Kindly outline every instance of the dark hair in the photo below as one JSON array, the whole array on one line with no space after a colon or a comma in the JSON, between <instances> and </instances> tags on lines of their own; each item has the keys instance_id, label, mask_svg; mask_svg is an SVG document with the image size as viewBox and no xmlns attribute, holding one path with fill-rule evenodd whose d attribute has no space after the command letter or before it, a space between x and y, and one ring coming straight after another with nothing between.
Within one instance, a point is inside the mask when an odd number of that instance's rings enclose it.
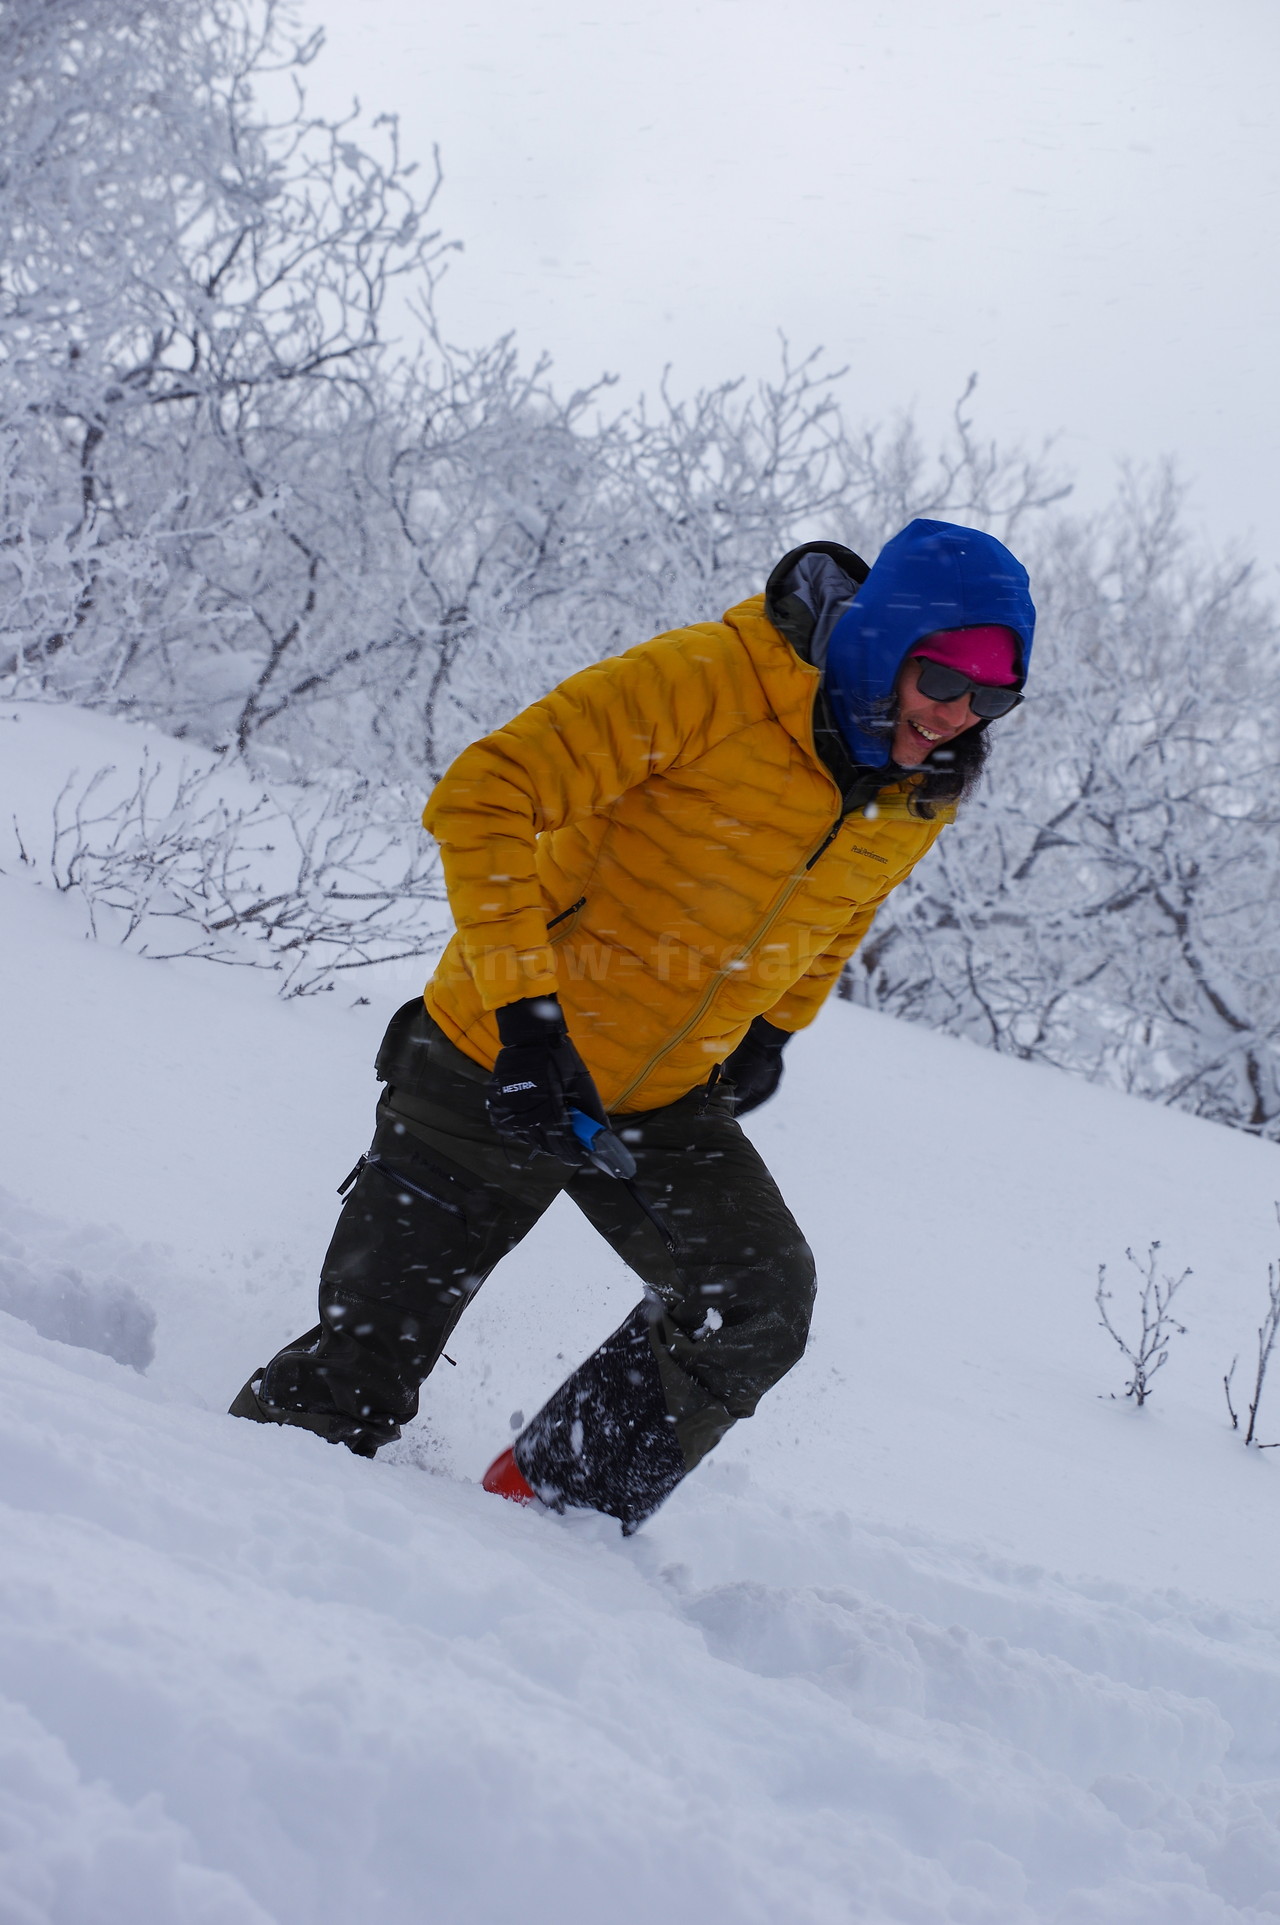
<instances>
[{"instance_id":1,"label":"dark hair","mask_svg":"<svg viewBox=\"0 0 1280 1925\"><path fill-rule=\"evenodd\" d=\"M955 738L943 748L933 751L921 770L924 779L913 788L910 806L914 814L931 820L938 804L959 804L966 800L976 786L990 752L990 745L985 724L980 724Z\"/></svg>"}]
</instances>

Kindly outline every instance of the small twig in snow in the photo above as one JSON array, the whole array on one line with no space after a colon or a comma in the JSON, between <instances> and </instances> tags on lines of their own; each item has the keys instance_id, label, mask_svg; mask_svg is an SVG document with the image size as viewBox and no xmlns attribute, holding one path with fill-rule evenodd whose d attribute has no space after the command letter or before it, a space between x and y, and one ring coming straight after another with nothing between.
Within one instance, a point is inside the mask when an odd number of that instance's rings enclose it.
<instances>
[{"instance_id":1,"label":"small twig in snow","mask_svg":"<svg viewBox=\"0 0 1280 1925\"><path fill-rule=\"evenodd\" d=\"M1253 1394L1248 1407L1249 1421L1244 1441L1246 1445L1255 1444L1257 1416L1269 1363L1280 1329L1280 1264L1269 1264L1268 1269L1268 1307L1257 1333L1258 1349ZM1257 1444L1257 1448L1273 1448L1278 1446ZM1277 1216L1280 1220L1280 1202L1276 1206Z\"/></svg>"},{"instance_id":2,"label":"small twig in snow","mask_svg":"<svg viewBox=\"0 0 1280 1925\"><path fill-rule=\"evenodd\" d=\"M1112 1323L1106 1307L1113 1294L1106 1289L1106 1265L1099 1265L1099 1278L1095 1298L1101 1324L1118 1346L1131 1368L1131 1376L1124 1392L1141 1408L1151 1393L1152 1380L1167 1361L1169 1340L1172 1334L1186 1334L1185 1328L1170 1313L1171 1304L1181 1286L1192 1273L1188 1267L1176 1278L1158 1276L1156 1266L1159 1241L1150 1244L1145 1266L1128 1248L1125 1254L1143 1279L1140 1295L1141 1327L1136 1350L1121 1336Z\"/></svg>"}]
</instances>

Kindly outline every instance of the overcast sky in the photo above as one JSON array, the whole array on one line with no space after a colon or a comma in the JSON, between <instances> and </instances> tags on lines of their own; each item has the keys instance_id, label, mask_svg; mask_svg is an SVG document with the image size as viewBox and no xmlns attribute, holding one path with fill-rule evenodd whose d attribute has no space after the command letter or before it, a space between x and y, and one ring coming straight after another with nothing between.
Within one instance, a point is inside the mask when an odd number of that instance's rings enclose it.
<instances>
[{"instance_id":1,"label":"overcast sky","mask_svg":"<svg viewBox=\"0 0 1280 1925\"><path fill-rule=\"evenodd\" d=\"M677 389L777 368L777 331L850 367L845 402L856 420L910 407L936 429L972 369L979 371L978 427L1035 444L1054 430L1089 503L1110 490L1116 459L1176 454L1193 489L1194 518L1215 538L1249 543L1280 588L1280 247L1280 3L1269 0L650 0L594 5L546 0L303 0L305 17L327 27L328 48L312 72L312 98L329 108L356 92L367 109L397 111L406 148L425 157L438 141L446 174L439 221L466 249L450 270L441 304L448 334L474 343L514 328L527 351L550 350L565 386L613 370L633 393L671 364Z\"/></svg>"}]
</instances>

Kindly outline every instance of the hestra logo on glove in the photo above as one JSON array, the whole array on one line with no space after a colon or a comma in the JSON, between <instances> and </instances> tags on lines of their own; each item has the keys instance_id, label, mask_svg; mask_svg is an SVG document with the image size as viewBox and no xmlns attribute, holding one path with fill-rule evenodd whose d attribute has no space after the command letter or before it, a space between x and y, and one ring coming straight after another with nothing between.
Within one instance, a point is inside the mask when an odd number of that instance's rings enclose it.
<instances>
[{"instance_id":1,"label":"hestra logo on glove","mask_svg":"<svg viewBox=\"0 0 1280 1925\"><path fill-rule=\"evenodd\" d=\"M584 1123L592 1124L591 1144L599 1134L608 1135L606 1116L590 1074L569 1037L557 1001L549 998L530 998L501 1008L497 1016L501 1045L486 1098L489 1120L498 1133L523 1144L535 1153L551 1155L575 1169L589 1163L611 1175L616 1173L579 1133L573 1116L580 1111Z\"/></svg>"}]
</instances>

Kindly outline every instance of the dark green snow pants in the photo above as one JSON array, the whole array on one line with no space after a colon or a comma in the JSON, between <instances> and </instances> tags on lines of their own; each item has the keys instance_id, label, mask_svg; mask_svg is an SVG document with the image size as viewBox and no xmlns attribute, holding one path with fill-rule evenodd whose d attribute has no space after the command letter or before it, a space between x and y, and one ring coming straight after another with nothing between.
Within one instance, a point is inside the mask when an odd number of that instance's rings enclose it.
<instances>
[{"instance_id":1,"label":"dark green snow pants","mask_svg":"<svg viewBox=\"0 0 1280 1925\"><path fill-rule=\"evenodd\" d=\"M318 1326L279 1353L263 1374L257 1410L235 1403L236 1413L303 1422L368 1454L417 1413L419 1385L436 1364L463 1309L501 1258L522 1239L562 1189L645 1284L645 1297L630 1318L568 1380L514 1442L516 1460L529 1482L549 1503L604 1509L632 1529L804 1353L814 1292L813 1256L762 1160L732 1117L729 1094L705 1088L659 1110L614 1119L638 1164L634 1185L522 1149L495 1134L485 1112L487 1072L453 1046L418 1001L397 1012L380 1051L376 1074L386 1083L371 1149L358 1167L322 1268Z\"/></svg>"}]
</instances>

